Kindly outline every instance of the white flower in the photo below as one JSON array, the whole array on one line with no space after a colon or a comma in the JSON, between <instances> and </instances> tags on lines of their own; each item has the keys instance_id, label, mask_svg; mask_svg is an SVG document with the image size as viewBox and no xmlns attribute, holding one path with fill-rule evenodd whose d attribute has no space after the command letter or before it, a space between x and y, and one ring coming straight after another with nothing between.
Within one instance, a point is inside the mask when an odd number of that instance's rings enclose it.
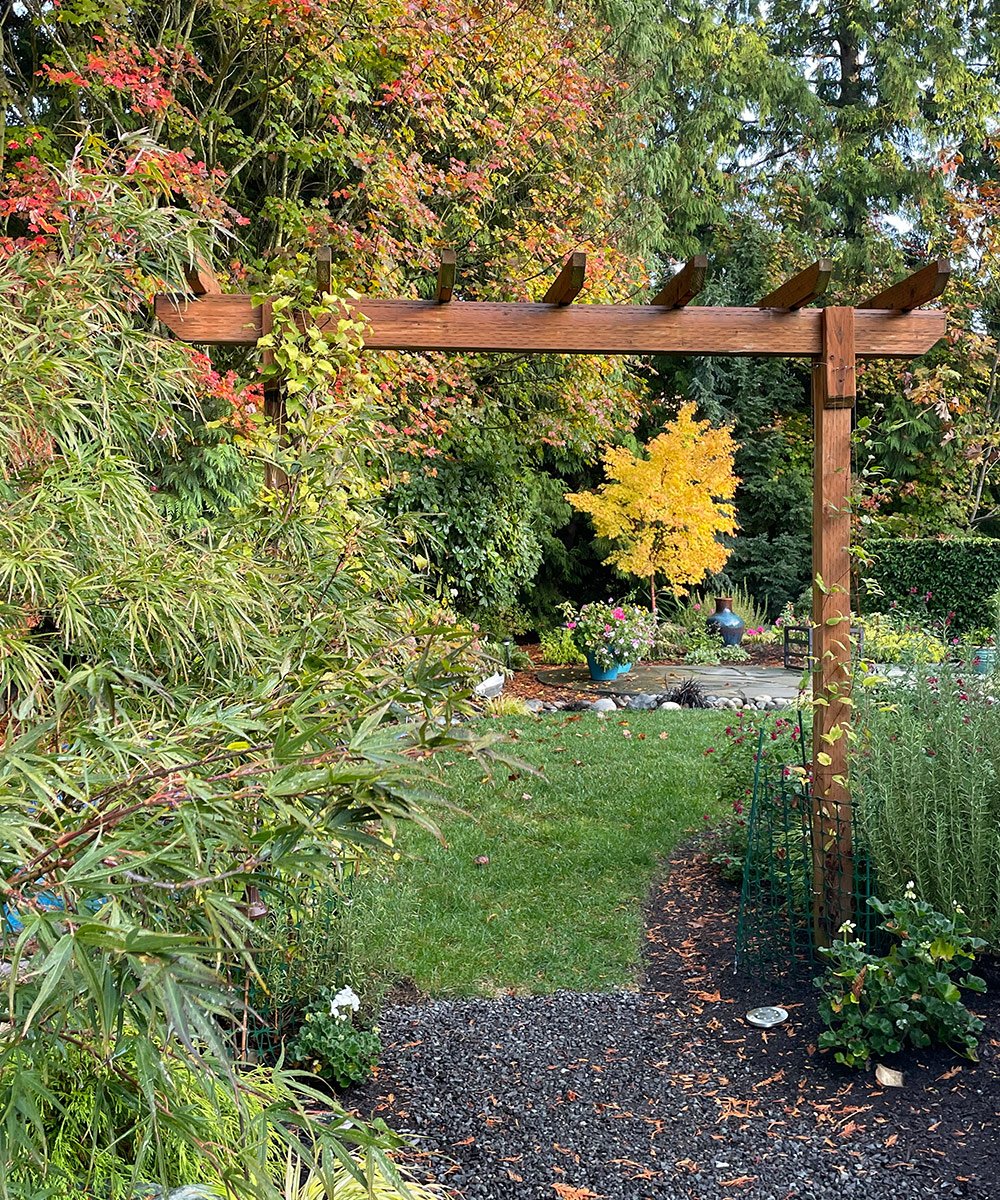
<instances>
[{"instance_id":1,"label":"white flower","mask_svg":"<svg viewBox=\"0 0 1000 1200\"><path fill-rule=\"evenodd\" d=\"M354 1011L358 1011L360 1004L360 1000L356 993L349 986L345 986L331 999L330 1010L330 1016L338 1016L341 1008L350 1008Z\"/></svg>"}]
</instances>

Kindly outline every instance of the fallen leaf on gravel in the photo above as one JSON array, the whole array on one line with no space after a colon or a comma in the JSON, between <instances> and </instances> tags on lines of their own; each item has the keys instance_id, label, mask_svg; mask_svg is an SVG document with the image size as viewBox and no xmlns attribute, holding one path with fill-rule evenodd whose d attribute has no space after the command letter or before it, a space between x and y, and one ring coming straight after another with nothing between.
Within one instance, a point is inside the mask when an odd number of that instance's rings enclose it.
<instances>
[{"instance_id":1,"label":"fallen leaf on gravel","mask_svg":"<svg viewBox=\"0 0 1000 1200\"><path fill-rule=\"evenodd\" d=\"M552 1188L562 1200L600 1200L600 1195L588 1188L576 1188L566 1184L560 1183L553 1183Z\"/></svg>"},{"instance_id":2,"label":"fallen leaf on gravel","mask_svg":"<svg viewBox=\"0 0 1000 1200\"><path fill-rule=\"evenodd\" d=\"M740 1176L732 1179L719 1181L719 1185L725 1187L740 1187L748 1185L756 1181L757 1176Z\"/></svg>"},{"instance_id":3,"label":"fallen leaf on gravel","mask_svg":"<svg viewBox=\"0 0 1000 1200\"><path fill-rule=\"evenodd\" d=\"M904 1083L903 1073L878 1063L875 1074L877 1082L882 1086L887 1087L903 1087Z\"/></svg>"},{"instance_id":4,"label":"fallen leaf on gravel","mask_svg":"<svg viewBox=\"0 0 1000 1200\"><path fill-rule=\"evenodd\" d=\"M937 1081L948 1080L952 1078L963 1069L961 1065L957 1065L946 1071L941 1075L937 1077Z\"/></svg>"}]
</instances>

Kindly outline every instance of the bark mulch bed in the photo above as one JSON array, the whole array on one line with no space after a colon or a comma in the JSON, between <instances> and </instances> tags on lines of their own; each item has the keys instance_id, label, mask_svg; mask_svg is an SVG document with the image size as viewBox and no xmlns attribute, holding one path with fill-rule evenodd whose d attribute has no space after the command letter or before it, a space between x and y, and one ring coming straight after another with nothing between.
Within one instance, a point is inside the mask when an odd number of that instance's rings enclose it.
<instances>
[{"instance_id":1,"label":"bark mulch bed","mask_svg":"<svg viewBox=\"0 0 1000 1200\"><path fill-rule=\"evenodd\" d=\"M696 849L680 850L648 903L644 982L639 992L598 995L506 996L497 999L436 1002L387 1009L381 1026L386 1049L376 1080L350 1099L362 1116L379 1117L416 1140L421 1173L470 1198L544 1197L561 1200L776 1200L842 1198L907 1200L935 1196L996 1200L1000 1192L1000 974L992 972L990 995L973 998L973 1008L988 1019L978 1065L937 1049L904 1057L905 1088L881 1089L871 1075L848 1072L817 1053L813 989L803 982L765 987L732 975L736 896ZM791 1021L766 1033L752 1028L743 1019L749 1006L771 1002L785 1005Z\"/></svg>"}]
</instances>

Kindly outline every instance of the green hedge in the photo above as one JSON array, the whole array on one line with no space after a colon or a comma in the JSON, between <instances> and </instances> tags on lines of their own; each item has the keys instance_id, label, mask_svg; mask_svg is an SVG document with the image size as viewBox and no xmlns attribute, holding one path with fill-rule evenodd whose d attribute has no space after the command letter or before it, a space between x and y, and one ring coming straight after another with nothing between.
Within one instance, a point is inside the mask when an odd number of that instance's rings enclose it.
<instances>
[{"instance_id":1,"label":"green hedge","mask_svg":"<svg viewBox=\"0 0 1000 1200\"><path fill-rule=\"evenodd\" d=\"M996 595L1000 586L1000 539L977 537L958 537L945 540L931 538L913 539L872 539L864 544L865 556L874 560L871 566L858 566L860 603L862 612L887 611L893 599L904 609L924 609L926 594L931 593L925 609L933 616L942 618L953 612L956 632L996 625ZM864 585L864 579L876 580L883 594L871 593Z\"/></svg>"}]
</instances>

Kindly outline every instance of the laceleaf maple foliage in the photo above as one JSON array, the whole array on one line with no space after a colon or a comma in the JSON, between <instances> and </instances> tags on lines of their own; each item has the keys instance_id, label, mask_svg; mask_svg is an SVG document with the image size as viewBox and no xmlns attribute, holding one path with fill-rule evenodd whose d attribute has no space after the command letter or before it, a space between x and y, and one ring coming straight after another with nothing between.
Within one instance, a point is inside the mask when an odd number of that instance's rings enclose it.
<instances>
[{"instance_id":1,"label":"laceleaf maple foliage","mask_svg":"<svg viewBox=\"0 0 1000 1200\"><path fill-rule=\"evenodd\" d=\"M732 470L736 444L728 428L715 428L694 418L694 404L682 406L676 418L646 445L643 455L634 455L623 447L611 447L602 454L607 481L595 490L565 495L576 509L590 513L597 535L615 540L617 546L605 560L623 572L652 580L661 575L677 595L709 574L721 570L730 552L718 539L737 530L733 500L739 481Z\"/></svg>"}]
</instances>

